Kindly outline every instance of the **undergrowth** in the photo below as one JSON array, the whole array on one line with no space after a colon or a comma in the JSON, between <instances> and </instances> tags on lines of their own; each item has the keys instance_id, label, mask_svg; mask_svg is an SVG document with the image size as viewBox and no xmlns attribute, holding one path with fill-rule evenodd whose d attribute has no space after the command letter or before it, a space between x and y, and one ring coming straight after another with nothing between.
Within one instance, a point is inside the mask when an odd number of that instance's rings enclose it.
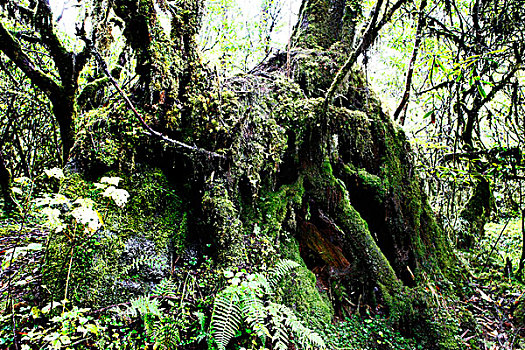
<instances>
[{"instance_id":1,"label":"undergrowth","mask_svg":"<svg viewBox=\"0 0 525 350\"><path fill-rule=\"evenodd\" d=\"M359 316L355 315L345 319L345 321L328 326L325 331L330 345L334 349L363 350L374 349L409 350L414 350L423 349L423 347L417 345L413 339L406 338L392 328L387 319L377 316L369 317L362 319Z\"/></svg>"}]
</instances>

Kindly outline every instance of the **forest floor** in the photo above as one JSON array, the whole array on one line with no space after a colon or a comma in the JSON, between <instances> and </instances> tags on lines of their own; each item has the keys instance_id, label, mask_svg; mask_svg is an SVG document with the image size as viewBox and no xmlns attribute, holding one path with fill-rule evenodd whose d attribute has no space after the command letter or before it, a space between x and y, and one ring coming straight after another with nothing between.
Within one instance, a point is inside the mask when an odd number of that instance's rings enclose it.
<instances>
[{"instance_id":1,"label":"forest floor","mask_svg":"<svg viewBox=\"0 0 525 350\"><path fill-rule=\"evenodd\" d=\"M461 334L461 339L466 348L470 348L468 344L482 337L482 350L517 349L525 349L525 308L520 310L520 305L525 304L525 284L519 281L515 275L520 257L522 241L521 223L519 219L505 219L500 223L491 223L486 225L486 235L469 251L457 251L458 256L468 267L470 275L459 294L463 296L460 302L455 305L459 314L465 309L472 312L479 331L473 332L470 328ZM0 236L0 244L3 248L0 252L0 261L2 265L0 272L0 293L6 290L8 280L15 285L12 297L21 300L24 293L31 293L34 298L39 282L39 276L34 274L34 269L41 257L42 248L45 244L45 231L36 226L32 227L21 227L15 222L4 221ZM417 342L412 339L406 339L390 327L386 319L371 314L352 317L337 325L337 329L327 330L350 336L351 340L340 338L341 342L357 344L355 349L382 349L407 350L419 349ZM19 250L19 255L11 265L5 253L14 246L26 248ZM8 339L0 338L0 350ZM7 280L7 275L13 276Z\"/></svg>"},{"instance_id":2,"label":"forest floor","mask_svg":"<svg viewBox=\"0 0 525 350\"><path fill-rule=\"evenodd\" d=\"M520 317L518 305L522 303L525 298L525 285L516 279L513 274L517 269L521 253L522 236L521 229L521 223L519 219L506 219L499 223L490 223L485 226L486 234L470 252L457 252L469 266L472 273L470 282L465 286L463 304L474 316L480 328L485 348L489 350L506 349L525 349L525 327L523 316ZM474 336L467 331L461 337L466 342Z\"/></svg>"}]
</instances>

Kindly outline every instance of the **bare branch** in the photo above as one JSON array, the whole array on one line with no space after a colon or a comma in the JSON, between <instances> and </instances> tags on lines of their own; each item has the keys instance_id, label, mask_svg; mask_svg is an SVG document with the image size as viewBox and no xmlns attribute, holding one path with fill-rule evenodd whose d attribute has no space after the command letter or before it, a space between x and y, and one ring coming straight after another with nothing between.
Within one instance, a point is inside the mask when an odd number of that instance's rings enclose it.
<instances>
[{"instance_id":1,"label":"bare branch","mask_svg":"<svg viewBox=\"0 0 525 350\"><path fill-rule=\"evenodd\" d=\"M326 95L324 102L324 109L326 109L328 105L334 97L336 91L346 77L354 63L355 63L360 54L364 53L371 45L377 37L379 32L385 24L389 22L393 15L407 0L399 0L388 10L386 12L379 23L375 26L383 1L384 0L378 0L375 10L367 28L361 40L358 45L350 55L344 65L339 70Z\"/></svg>"},{"instance_id":2,"label":"bare branch","mask_svg":"<svg viewBox=\"0 0 525 350\"><path fill-rule=\"evenodd\" d=\"M415 62L416 61L422 37L422 30L425 24L425 19L424 10L427 5L427 0L422 0L421 5L420 3L419 17L416 30L415 40L414 47L411 59L409 63L405 87L405 91L401 101L394 114L393 119L397 120L402 111L405 110L410 96L410 92L412 84L412 79L414 70ZM405 118L401 116L400 120L400 124L404 125Z\"/></svg>"},{"instance_id":3,"label":"bare branch","mask_svg":"<svg viewBox=\"0 0 525 350\"><path fill-rule=\"evenodd\" d=\"M152 135L162 140L172 144L182 149L212 157L226 159L225 155L223 155L194 146L189 145L180 141L172 139L155 130L148 125L129 98L120 87L115 79L110 72L105 61L100 54L94 47L88 39L84 36L82 38L93 53L95 57L103 69L106 76L117 90L140 123L143 129Z\"/></svg>"},{"instance_id":4,"label":"bare branch","mask_svg":"<svg viewBox=\"0 0 525 350\"><path fill-rule=\"evenodd\" d=\"M7 30L1 22L0 24L0 40L2 43L0 50L20 68L32 82L34 84L39 88L49 97L57 93L61 90L61 86L54 81L49 75L44 73L36 67L30 58L24 53L18 40L15 39Z\"/></svg>"}]
</instances>

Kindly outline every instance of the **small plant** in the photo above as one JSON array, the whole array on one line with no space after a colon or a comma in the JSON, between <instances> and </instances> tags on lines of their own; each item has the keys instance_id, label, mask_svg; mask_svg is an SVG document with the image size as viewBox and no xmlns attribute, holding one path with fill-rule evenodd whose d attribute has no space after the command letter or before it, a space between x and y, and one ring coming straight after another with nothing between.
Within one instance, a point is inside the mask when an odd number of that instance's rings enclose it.
<instances>
[{"instance_id":1,"label":"small plant","mask_svg":"<svg viewBox=\"0 0 525 350\"><path fill-rule=\"evenodd\" d=\"M99 203L90 198L80 197L73 199L59 192L45 195L35 200L36 205L45 219L46 224L57 235L48 235L48 260L51 255L56 252L55 261L66 261L54 265L54 272L56 276L63 265L67 267L64 283L63 300L68 299L68 289L74 263L75 253L80 254L83 246L92 241L94 237L104 225L104 219L99 208L109 210L112 201L117 207L123 207L128 200L129 194L126 190L116 188L121 178L115 177L102 177L99 183L95 183L95 193L103 197L93 196ZM46 172L47 176L63 181L65 177L61 169L52 169ZM69 252L65 255L61 251Z\"/></svg>"},{"instance_id":2,"label":"small plant","mask_svg":"<svg viewBox=\"0 0 525 350\"><path fill-rule=\"evenodd\" d=\"M131 333L137 333L137 336L142 335L144 342L144 346L153 346L153 349L166 349L164 350L176 349L183 345L188 344L194 341L198 342L202 339L198 335L189 340L182 337L195 330L190 328L197 323L192 321L194 315L202 329L204 329L204 324L205 318L203 313L194 311L193 315L187 306L182 303L178 306L171 302L168 302L169 308L161 308L161 303L157 296L140 296L131 300L130 304L125 310L117 310L116 319L125 321L131 329ZM142 321L137 323L138 320Z\"/></svg>"},{"instance_id":3,"label":"small plant","mask_svg":"<svg viewBox=\"0 0 525 350\"><path fill-rule=\"evenodd\" d=\"M287 273L300 265L290 260L280 260L266 275L258 273L248 274L241 272L234 274L230 271L225 271L225 277L229 279L230 284L216 295L214 305L214 310L211 321L211 331L213 338L220 350L224 349L239 330L243 321L252 329L264 345L269 337L275 349L287 349L290 342L290 335L293 334L295 340L305 349L314 348L325 348L325 342L321 336L303 325L291 309L284 305L271 301L279 280Z\"/></svg>"},{"instance_id":4,"label":"small plant","mask_svg":"<svg viewBox=\"0 0 525 350\"><path fill-rule=\"evenodd\" d=\"M362 319L358 316L354 315L345 320L334 325L329 325L325 331L329 343L331 348L355 350L381 349L386 348L394 350L401 350L412 349L416 350L424 348L412 339L407 339L393 329L386 319L376 316Z\"/></svg>"},{"instance_id":5,"label":"small plant","mask_svg":"<svg viewBox=\"0 0 525 350\"><path fill-rule=\"evenodd\" d=\"M14 193L26 216L28 231L35 228L42 236L33 237L5 250L4 256L0 257L0 274L4 274L16 268L18 273L7 288L18 288L17 300L11 297L2 302L0 306L9 311L0 316L0 346L14 342L17 335L22 349L31 349L27 344L36 345L51 349L70 348L80 344L88 344L99 340L106 329L99 320L95 320L85 314L90 310L74 307L76 296L71 287L79 283L77 277L82 275L92 267L91 253L101 230L104 226L104 214L114 206L121 207L125 205L129 196L128 192L116 187L120 179L116 177L104 177L95 186L89 197L64 195L64 185L69 179L59 167L44 171L42 177L49 180L39 184L40 176L34 179L24 178L14 179ZM30 294L37 283L41 283L42 295L49 293L49 300L62 300L52 302L41 309ZM41 270L40 276L35 276L39 261ZM36 192L40 188L47 193ZM22 224L19 232L25 229ZM38 193L38 198L34 199L35 193ZM51 186L53 192L48 192ZM35 300L41 302L46 299Z\"/></svg>"},{"instance_id":6,"label":"small plant","mask_svg":"<svg viewBox=\"0 0 525 350\"><path fill-rule=\"evenodd\" d=\"M83 342L96 339L106 328L101 326L98 321L89 316L84 315L90 309L80 309L75 306L70 310L61 312L60 315L51 318L48 325L44 328L40 327L35 328L29 331L22 339L30 344L39 344L43 346L42 348L59 349ZM32 308L30 313L33 318L37 318L52 313L53 309L59 306L65 306L65 302L59 303L55 302L49 304L41 310L35 307ZM21 349L28 350L32 348L24 344Z\"/></svg>"}]
</instances>

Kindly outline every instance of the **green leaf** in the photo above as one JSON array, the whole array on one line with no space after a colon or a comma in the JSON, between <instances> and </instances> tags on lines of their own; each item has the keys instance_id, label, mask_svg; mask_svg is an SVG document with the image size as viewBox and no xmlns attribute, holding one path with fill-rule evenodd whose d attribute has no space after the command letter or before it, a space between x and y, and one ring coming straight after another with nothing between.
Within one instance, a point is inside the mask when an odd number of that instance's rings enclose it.
<instances>
[{"instance_id":1,"label":"green leaf","mask_svg":"<svg viewBox=\"0 0 525 350\"><path fill-rule=\"evenodd\" d=\"M425 114L423 117L423 119L425 119L432 115L433 113L434 115L435 109L432 110L426 113Z\"/></svg>"},{"instance_id":2,"label":"green leaf","mask_svg":"<svg viewBox=\"0 0 525 350\"><path fill-rule=\"evenodd\" d=\"M436 62L437 64L441 69L444 73L447 73L447 70L440 60L437 58L436 57Z\"/></svg>"},{"instance_id":3,"label":"green leaf","mask_svg":"<svg viewBox=\"0 0 525 350\"><path fill-rule=\"evenodd\" d=\"M483 90L483 86L479 83L478 82L477 87L479 92L482 97L485 98L487 97L487 95L484 89Z\"/></svg>"}]
</instances>

